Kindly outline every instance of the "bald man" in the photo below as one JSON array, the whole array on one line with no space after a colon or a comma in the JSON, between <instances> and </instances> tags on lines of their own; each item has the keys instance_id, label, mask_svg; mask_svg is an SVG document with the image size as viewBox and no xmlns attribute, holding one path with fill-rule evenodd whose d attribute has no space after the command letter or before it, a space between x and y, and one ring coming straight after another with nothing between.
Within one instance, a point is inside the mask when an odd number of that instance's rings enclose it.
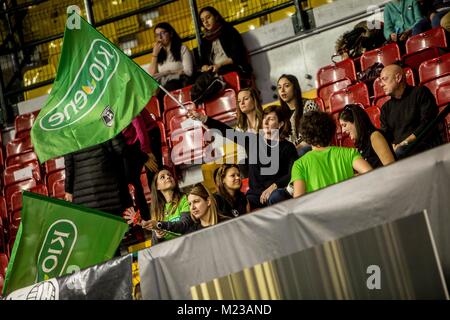
<instances>
[{"instance_id":1,"label":"bald man","mask_svg":"<svg viewBox=\"0 0 450 320\"><path fill-rule=\"evenodd\" d=\"M397 65L389 65L383 69L380 76L381 84L385 94L392 98L382 106L380 119L381 123L381 127L392 144L398 158L402 158L406 156L405 151L406 147L413 142L422 131L438 114L438 108L434 97L428 88L424 86L416 87L409 86L406 82L406 77L402 68ZM441 137L437 128L435 128L430 133L408 156L414 154L430 149L438 145L442 144Z\"/></svg>"}]
</instances>

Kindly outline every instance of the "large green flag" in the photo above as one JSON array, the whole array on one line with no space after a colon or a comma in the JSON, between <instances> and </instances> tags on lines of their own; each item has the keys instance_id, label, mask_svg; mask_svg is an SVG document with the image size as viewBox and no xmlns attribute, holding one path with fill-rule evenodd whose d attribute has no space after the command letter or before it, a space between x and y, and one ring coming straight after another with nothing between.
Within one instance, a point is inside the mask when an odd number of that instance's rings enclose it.
<instances>
[{"instance_id":1,"label":"large green flag","mask_svg":"<svg viewBox=\"0 0 450 320\"><path fill-rule=\"evenodd\" d=\"M23 205L21 213L22 221L13 248L5 279L3 294L8 294L17 289L28 286L41 281L77 271L84 268L107 261L113 257L128 227L122 218L60 200L46 197L23 191Z\"/></svg>"},{"instance_id":2,"label":"large green flag","mask_svg":"<svg viewBox=\"0 0 450 320\"><path fill-rule=\"evenodd\" d=\"M65 28L62 51L56 78L49 96L38 116L31 132L32 141L40 162L104 142L114 137L126 127L142 110L157 90L158 84L152 77L82 18L77 15L81 22L78 28Z\"/></svg>"}]
</instances>

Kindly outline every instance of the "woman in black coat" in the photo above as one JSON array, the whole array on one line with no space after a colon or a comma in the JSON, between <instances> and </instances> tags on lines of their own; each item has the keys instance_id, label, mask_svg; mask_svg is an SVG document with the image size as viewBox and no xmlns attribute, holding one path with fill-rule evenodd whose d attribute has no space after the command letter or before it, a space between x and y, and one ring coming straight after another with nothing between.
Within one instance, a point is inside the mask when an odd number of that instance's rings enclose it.
<instances>
[{"instance_id":1,"label":"woman in black coat","mask_svg":"<svg viewBox=\"0 0 450 320\"><path fill-rule=\"evenodd\" d=\"M222 75L232 71L236 71L242 76L249 78L251 74L252 70L249 60L248 55L241 36L237 30L224 20L224 19L215 8L209 6L204 8L200 12L200 19L205 30L205 34L200 47L202 59L202 64L201 71L204 72L212 71Z\"/></svg>"}]
</instances>

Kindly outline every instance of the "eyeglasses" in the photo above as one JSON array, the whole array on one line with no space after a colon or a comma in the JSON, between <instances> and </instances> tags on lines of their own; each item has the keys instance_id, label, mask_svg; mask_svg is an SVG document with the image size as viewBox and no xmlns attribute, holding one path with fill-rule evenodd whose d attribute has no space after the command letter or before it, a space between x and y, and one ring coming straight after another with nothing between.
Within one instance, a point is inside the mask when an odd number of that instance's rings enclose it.
<instances>
[{"instance_id":1,"label":"eyeglasses","mask_svg":"<svg viewBox=\"0 0 450 320\"><path fill-rule=\"evenodd\" d=\"M162 37L168 33L168 31L161 31L163 32L155 33L156 38L157 37Z\"/></svg>"}]
</instances>

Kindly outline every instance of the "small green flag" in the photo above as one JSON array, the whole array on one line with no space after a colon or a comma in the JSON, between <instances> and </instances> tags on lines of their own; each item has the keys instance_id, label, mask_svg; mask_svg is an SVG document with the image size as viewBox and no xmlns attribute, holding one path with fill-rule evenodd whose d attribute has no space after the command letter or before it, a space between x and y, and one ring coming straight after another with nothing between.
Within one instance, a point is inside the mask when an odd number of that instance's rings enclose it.
<instances>
[{"instance_id":1,"label":"small green flag","mask_svg":"<svg viewBox=\"0 0 450 320\"><path fill-rule=\"evenodd\" d=\"M21 213L22 221L15 241L7 271L3 291L3 296L17 289L31 285L38 282L70 273L112 259L125 233L128 229L128 225L119 217L59 200L23 191L23 205Z\"/></svg>"},{"instance_id":2,"label":"small green flag","mask_svg":"<svg viewBox=\"0 0 450 320\"><path fill-rule=\"evenodd\" d=\"M81 22L78 28L65 28L62 52L56 77L50 94L41 110L31 131L31 137L33 145L41 163L53 158L104 142L114 137L130 124L133 118L139 114L157 90L159 85L151 76L81 17L77 15Z\"/></svg>"}]
</instances>

